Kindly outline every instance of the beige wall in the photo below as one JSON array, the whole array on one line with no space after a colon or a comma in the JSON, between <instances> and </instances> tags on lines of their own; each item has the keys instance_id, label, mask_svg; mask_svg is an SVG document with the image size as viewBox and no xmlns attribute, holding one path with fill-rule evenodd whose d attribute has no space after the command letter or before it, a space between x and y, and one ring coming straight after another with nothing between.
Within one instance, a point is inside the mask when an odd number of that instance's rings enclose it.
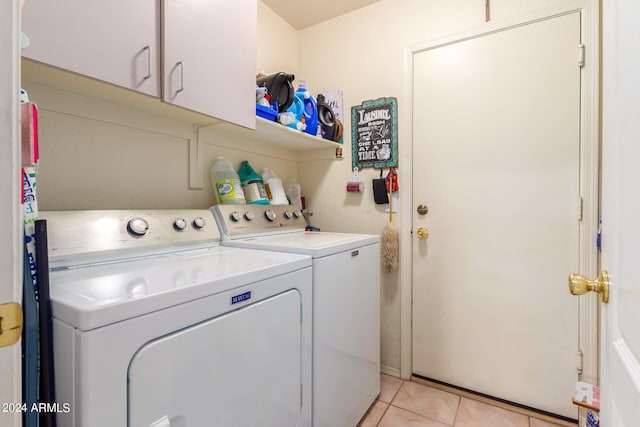
<instances>
[{"instance_id":1,"label":"beige wall","mask_svg":"<svg viewBox=\"0 0 640 427\"><path fill-rule=\"evenodd\" d=\"M382 97L397 97L399 107L398 145L410 144L410 129L402 127L404 116L410 112L403 110L404 49L483 25L485 21L484 0L383 0L370 6L317 25L299 31L299 70L296 77L304 79L312 93L335 89L344 89L345 138L344 160L304 161L300 164L301 182L309 207L314 213L313 222L324 230L372 233L380 233L388 219L383 205L374 205L370 179L378 177L379 172L368 169L360 173L361 180L365 182L366 189L363 194L345 192L345 184L351 176L350 108L367 100ZM381 363L384 372L400 374L400 280L410 280L410 272L382 274L381 295ZM552 5L554 0L491 0L491 17L493 21L510 18ZM404 239L409 237L410 224L400 224ZM399 198L412 197L404 190L401 180ZM399 158L399 171L402 179L402 166L411 159ZM400 221L400 215L395 215L394 222ZM400 253L401 257L411 255Z\"/></svg>"},{"instance_id":2,"label":"beige wall","mask_svg":"<svg viewBox=\"0 0 640 427\"><path fill-rule=\"evenodd\" d=\"M209 171L217 156L230 159L236 168L246 159L260 173L264 167L271 168L285 183L298 176L298 154L293 151L247 140L242 133L230 132L227 124L207 126L194 133L193 121L172 114L166 115L134 108L125 102L108 101L87 95L86 88L80 93L72 88L60 87L55 79L47 80L47 71L39 70L37 78L27 71L35 67L27 65L22 84L39 107L40 159L38 174L38 201L40 210L166 208L207 208L214 203L212 187L209 180ZM199 154L202 159L202 170L198 171L203 188L190 188L190 144L197 136L200 142Z\"/></svg>"},{"instance_id":3,"label":"beige wall","mask_svg":"<svg viewBox=\"0 0 640 427\"><path fill-rule=\"evenodd\" d=\"M34 77L27 72L23 76L23 86L41 109L41 158L38 187L40 209L206 208L214 202L207 174L216 156L226 156L237 166L246 158L258 170L270 166L284 182L298 177L309 207L314 213L312 222L324 230L372 233L379 234L389 218L381 206L373 204L371 181L378 173L367 169L359 174L366 185L364 194L346 193L345 184L351 178L350 123L345 119L344 160L334 160L325 152L300 155L288 150L249 142L219 125L200 129L203 189L189 189L189 141L194 138L192 122L177 116L166 117L152 110L132 109L126 102L100 100L93 96ZM257 71L287 71L306 81L312 93L343 88L345 117L350 117L350 108L365 100L386 97L398 97L400 123L403 123L403 65L405 48L484 24L484 0L383 0L371 6L297 32L262 3L258 3ZM381 294L381 362L386 373L400 373L400 274L383 274ZM499 20L552 4L555 0L492 0L492 20ZM399 144L410 144L410 129L399 126ZM408 197L401 180L399 197ZM400 173L404 164L410 160L400 158ZM400 224L407 235L409 225ZM405 273L402 280L410 280Z\"/></svg>"},{"instance_id":4,"label":"beige wall","mask_svg":"<svg viewBox=\"0 0 640 427\"><path fill-rule=\"evenodd\" d=\"M298 31L293 28L269 8L260 1L258 1L257 44L257 71L269 74L277 72L284 72L296 74L299 68L298 42L299 36Z\"/></svg>"}]
</instances>

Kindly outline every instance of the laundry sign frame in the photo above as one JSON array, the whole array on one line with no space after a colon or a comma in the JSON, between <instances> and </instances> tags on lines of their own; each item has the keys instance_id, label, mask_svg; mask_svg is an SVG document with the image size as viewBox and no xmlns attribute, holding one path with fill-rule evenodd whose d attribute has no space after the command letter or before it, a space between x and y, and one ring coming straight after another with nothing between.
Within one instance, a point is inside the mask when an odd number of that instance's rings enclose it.
<instances>
[{"instance_id":1,"label":"laundry sign frame","mask_svg":"<svg viewBox=\"0 0 640 427\"><path fill-rule=\"evenodd\" d=\"M397 135L398 123L397 116L398 110L396 97L388 97L364 101L360 105L351 107L352 160L352 168L382 168L397 167L398 157L398 150Z\"/></svg>"}]
</instances>

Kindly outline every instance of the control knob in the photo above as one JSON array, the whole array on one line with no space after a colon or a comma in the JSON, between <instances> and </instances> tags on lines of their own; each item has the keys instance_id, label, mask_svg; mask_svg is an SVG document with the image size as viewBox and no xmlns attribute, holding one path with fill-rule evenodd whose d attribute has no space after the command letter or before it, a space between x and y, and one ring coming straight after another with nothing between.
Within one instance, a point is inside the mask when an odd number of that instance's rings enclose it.
<instances>
[{"instance_id":1,"label":"control knob","mask_svg":"<svg viewBox=\"0 0 640 427\"><path fill-rule=\"evenodd\" d=\"M240 221L242 217L241 216L236 210L229 215L230 219L234 222L236 222Z\"/></svg>"},{"instance_id":2,"label":"control knob","mask_svg":"<svg viewBox=\"0 0 640 427\"><path fill-rule=\"evenodd\" d=\"M194 228L198 229L202 229L205 225L206 223L203 217L196 217L193 222L193 224Z\"/></svg>"},{"instance_id":3,"label":"control knob","mask_svg":"<svg viewBox=\"0 0 640 427\"><path fill-rule=\"evenodd\" d=\"M270 210L266 210L264 214L267 220L271 222L273 222L276 218L277 217L276 213L272 210L268 209Z\"/></svg>"},{"instance_id":4,"label":"control knob","mask_svg":"<svg viewBox=\"0 0 640 427\"><path fill-rule=\"evenodd\" d=\"M246 212L244 215L245 219L249 221L253 220L255 216L254 215L252 212Z\"/></svg>"},{"instance_id":5,"label":"control knob","mask_svg":"<svg viewBox=\"0 0 640 427\"><path fill-rule=\"evenodd\" d=\"M186 228L187 224L186 220L183 218L176 218L174 222L174 226L178 231L182 231Z\"/></svg>"},{"instance_id":6,"label":"control knob","mask_svg":"<svg viewBox=\"0 0 640 427\"><path fill-rule=\"evenodd\" d=\"M295 210L293 213L294 217L297 219L301 218L303 215L301 211L299 210Z\"/></svg>"},{"instance_id":7,"label":"control knob","mask_svg":"<svg viewBox=\"0 0 640 427\"><path fill-rule=\"evenodd\" d=\"M291 219L293 215L291 211L287 210L283 212L283 214L286 219Z\"/></svg>"},{"instance_id":8,"label":"control knob","mask_svg":"<svg viewBox=\"0 0 640 427\"><path fill-rule=\"evenodd\" d=\"M149 225L147 221L142 218L137 217L131 219L127 224L128 231L135 236L143 236L147 233L149 229Z\"/></svg>"}]
</instances>

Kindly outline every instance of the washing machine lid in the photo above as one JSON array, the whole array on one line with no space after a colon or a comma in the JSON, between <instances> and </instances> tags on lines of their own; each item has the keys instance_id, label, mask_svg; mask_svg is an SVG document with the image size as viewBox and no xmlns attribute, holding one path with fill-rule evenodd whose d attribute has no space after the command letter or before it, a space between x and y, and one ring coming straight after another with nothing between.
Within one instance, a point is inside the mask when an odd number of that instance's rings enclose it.
<instances>
[{"instance_id":1,"label":"washing machine lid","mask_svg":"<svg viewBox=\"0 0 640 427\"><path fill-rule=\"evenodd\" d=\"M53 317L84 331L89 330L246 285L312 266L311 258L307 256L217 246L208 248L164 254L119 262L101 263L74 268L50 271L51 304Z\"/></svg>"},{"instance_id":2,"label":"washing machine lid","mask_svg":"<svg viewBox=\"0 0 640 427\"><path fill-rule=\"evenodd\" d=\"M323 232L299 232L295 233L288 233L226 241L222 245L255 249L296 253L309 255L314 258L318 258L358 248L364 246L379 243L380 239L379 235Z\"/></svg>"}]
</instances>

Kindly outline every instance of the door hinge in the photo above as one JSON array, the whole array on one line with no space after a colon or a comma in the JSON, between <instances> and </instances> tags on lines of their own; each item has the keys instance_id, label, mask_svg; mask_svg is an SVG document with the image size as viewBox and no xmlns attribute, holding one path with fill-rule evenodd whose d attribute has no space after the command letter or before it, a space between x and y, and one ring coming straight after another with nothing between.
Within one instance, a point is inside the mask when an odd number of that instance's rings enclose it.
<instances>
[{"instance_id":1,"label":"door hinge","mask_svg":"<svg viewBox=\"0 0 640 427\"><path fill-rule=\"evenodd\" d=\"M585 63L585 45L581 44L579 46L578 65L580 68L584 67Z\"/></svg>"},{"instance_id":2,"label":"door hinge","mask_svg":"<svg viewBox=\"0 0 640 427\"><path fill-rule=\"evenodd\" d=\"M578 201L577 212L578 216L578 220L580 223L583 219L583 198L579 196Z\"/></svg>"},{"instance_id":3,"label":"door hinge","mask_svg":"<svg viewBox=\"0 0 640 427\"><path fill-rule=\"evenodd\" d=\"M18 341L22 335L23 321L23 314L21 305L17 303L8 303L4 304L0 304L0 347L12 345Z\"/></svg>"},{"instance_id":4,"label":"door hinge","mask_svg":"<svg viewBox=\"0 0 640 427\"><path fill-rule=\"evenodd\" d=\"M583 373L583 352L580 350L578 350L576 354L576 367L578 375Z\"/></svg>"}]
</instances>

